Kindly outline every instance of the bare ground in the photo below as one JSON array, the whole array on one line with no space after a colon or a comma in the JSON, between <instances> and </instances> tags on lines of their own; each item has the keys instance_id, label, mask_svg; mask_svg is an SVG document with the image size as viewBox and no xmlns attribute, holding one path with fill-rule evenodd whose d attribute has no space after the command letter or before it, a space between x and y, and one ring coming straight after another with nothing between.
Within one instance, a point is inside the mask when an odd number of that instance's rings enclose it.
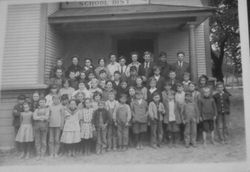
<instances>
[{"instance_id":1,"label":"bare ground","mask_svg":"<svg viewBox=\"0 0 250 172\"><path fill-rule=\"evenodd\" d=\"M231 112L230 135L230 142L226 145L222 145L218 143L215 145L208 144L206 148L202 144L198 144L198 148L186 148L182 145L178 145L177 148L170 148L166 145L164 145L160 148L156 150L146 146L143 150L137 150L134 148L129 148L129 150L125 152L109 152L102 155L98 155L92 154L89 156L79 156L74 158L62 157L54 159L47 157L37 162L34 157L28 160L18 159L15 154L10 152L0 153L0 165L8 166L17 165L62 165L85 164L105 165L107 164L111 165L122 164L163 164L184 163L188 163L229 162L238 162L246 160L246 153L244 113L243 100L242 93L242 89L235 89L233 90L229 90L232 94L231 100L232 102Z\"/></svg>"}]
</instances>

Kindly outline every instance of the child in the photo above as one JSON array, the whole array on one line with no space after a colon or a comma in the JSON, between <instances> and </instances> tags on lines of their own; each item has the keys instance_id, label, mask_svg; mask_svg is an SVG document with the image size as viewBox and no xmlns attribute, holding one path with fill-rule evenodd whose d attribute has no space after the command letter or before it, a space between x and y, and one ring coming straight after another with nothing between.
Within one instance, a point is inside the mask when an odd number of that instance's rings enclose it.
<instances>
[{"instance_id":1,"label":"child","mask_svg":"<svg viewBox=\"0 0 250 172\"><path fill-rule=\"evenodd\" d=\"M119 71L115 71L114 74L114 90L115 88L116 92L120 84L121 77L121 73Z\"/></svg>"},{"instance_id":2,"label":"child","mask_svg":"<svg viewBox=\"0 0 250 172\"><path fill-rule=\"evenodd\" d=\"M130 71L129 77L127 79L129 87L130 86L136 86L136 79L138 75L137 70L138 69L134 66L131 66L129 71Z\"/></svg>"},{"instance_id":3,"label":"child","mask_svg":"<svg viewBox=\"0 0 250 172\"><path fill-rule=\"evenodd\" d=\"M75 91L75 89L71 87L70 88L69 81L70 80L66 79L63 81L63 87L60 89L58 94L61 96L64 94L67 94L70 99Z\"/></svg>"},{"instance_id":4,"label":"child","mask_svg":"<svg viewBox=\"0 0 250 172\"><path fill-rule=\"evenodd\" d=\"M120 103L116 109L114 114L115 122L116 126L117 124L117 131L118 137L119 151L125 151L128 149L129 133L129 123L131 119L131 111L129 105L126 104L127 100L127 96L126 94L122 94L120 98L119 97Z\"/></svg>"},{"instance_id":5,"label":"child","mask_svg":"<svg viewBox=\"0 0 250 172\"><path fill-rule=\"evenodd\" d=\"M99 78L98 78L100 82L102 81L106 82L108 80L108 76L106 71L105 70L101 70L99 73Z\"/></svg>"},{"instance_id":6,"label":"child","mask_svg":"<svg viewBox=\"0 0 250 172\"><path fill-rule=\"evenodd\" d=\"M94 91L93 97L92 106L95 110L98 109L98 105L99 103L102 99L102 94L100 92L96 91L95 93Z\"/></svg>"},{"instance_id":7,"label":"child","mask_svg":"<svg viewBox=\"0 0 250 172\"><path fill-rule=\"evenodd\" d=\"M175 100L174 97L175 97L175 93L173 90L168 93L166 97L166 98L163 99L163 103L165 108L164 125L165 124L168 126L165 128L166 136L168 137L169 141L169 147L176 147L176 140L179 134L180 128L179 130L179 126L181 122L180 110L179 105Z\"/></svg>"},{"instance_id":8,"label":"child","mask_svg":"<svg viewBox=\"0 0 250 172\"><path fill-rule=\"evenodd\" d=\"M147 101L149 104L152 100L153 102L153 95L155 92L159 92L159 91L156 86L157 82L155 78L154 79L153 77L149 79L149 88L147 92Z\"/></svg>"},{"instance_id":9,"label":"child","mask_svg":"<svg viewBox=\"0 0 250 172\"><path fill-rule=\"evenodd\" d=\"M53 103L52 98L53 96L58 94L58 87L56 85L52 85L50 88L50 93L49 94L45 96L46 102L46 106L48 107L52 105Z\"/></svg>"},{"instance_id":10,"label":"child","mask_svg":"<svg viewBox=\"0 0 250 172\"><path fill-rule=\"evenodd\" d=\"M109 81L106 81L106 88L103 92L102 97L104 101L107 101L110 93L111 92L116 91L114 89L114 85L112 81L111 80L107 80Z\"/></svg>"},{"instance_id":11,"label":"child","mask_svg":"<svg viewBox=\"0 0 250 172\"><path fill-rule=\"evenodd\" d=\"M39 105L38 109L35 110L33 114L34 125L35 139L35 144L37 156L37 160L39 160L43 157L45 156L47 145L47 136L48 128L49 112L49 108L46 107L46 100L43 98L42 97L39 101Z\"/></svg>"},{"instance_id":12,"label":"child","mask_svg":"<svg viewBox=\"0 0 250 172\"><path fill-rule=\"evenodd\" d=\"M115 71L119 71L119 63L115 61L118 60L116 58L116 54L112 53L108 56L110 57L110 62L107 66L108 70L109 71L111 80L114 80L114 75Z\"/></svg>"},{"instance_id":13,"label":"child","mask_svg":"<svg viewBox=\"0 0 250 172\"><path fill-rule=\"evenodd\" d=\"M93 80L92 78L90 85L91 83L91 86L89 90L91 94L91 99L93 96L94 92L98 91L98 92L102 93L102 90L98 87L99 83L99 82L95 77Z\"/></svg>"},{"instance_id":14,"label":"child","mask_svg":"<svg viewBox=\"0 0 250 172\"><path fill-rule=\"evenodd\" d=\"M91 93L86 87L85 83L83 82L79 82L79 86L78 84L79 89L73 92L72 96L75 100L76 99L76 95L79 93L83 93L84 94L84 98L91 98L92 94Z\"/></svg>"},{"instance_id":15,"label":"child","mask_svg":"<svg viewBox=\"0 0 250 172\"><path fill-rule=\"evenodd\" d=\"M15 135L16 135L19 129L20 125L20 116L21 112L25 111L24 110L23 107L24 101L25 103L26 96L24 95L20 95L17 97L17 101L18 103L14 106L13 111L13 125L15 129ZM18 146L17 147L18 149Z\"/></svg>"},{"instance_id":16,"label":"child","mask_svg":"<svg viewBox=\"0 0 250 172\"><path fill-rule=\"evenodd\" d=\"M85 64L83 68L83 69L86 73L93 72L94 72L95 69L93 65L92 64L92 60L90 58L86 58L85 60Z\"/></svg>"},{"instance_id":17,"label":"child","mask_svg":"<svg viewBox=\"0 0 250 172\"><path fill-rule=\"evenodd\" d=\"M61 88L62 87L62 83L64 78L63 79L63 74L62 69L57 68L59 69L56 70L56 74L55 77L51 78L50 77L49 84L50 85L57 85L58 88Z\"/></svg>"},{"instance_id":18,"label":"child","mask_svg":"<svg viewBox=\"0 0 250 172\"><path fill-rule=\"evenodd\" d=\"M143 94L143 98L146 102L147 100L147 88L143 86L143 80L141 76L138 76L136 79L136 85L135 89L141 91Z\"/></svg>"},{"instance_id":19,"label":"child","mask_svg":"<svg viewBox=\"0 0 250 172\"><path fill-rule=\"evenodd\" d=\"M172 90L172 87L170 82L168 81L166 81L164 86L164 90L162 92L162 97L163 101L167 99L168 94L170 94L175 90Z\"/></svg>"},{"instance_id":20,"label":"child","mask_svg":"<svg viewBox=\"0 0 250 172\"><path fill-rule=\"evenodd\" d=\"M95 111L93 115L93 119L92 121L95 127L96 131L97 138L96 147L96 153L99 154L104 152L106 147L107 147L106 132L107 134L107 126L109 123L111 119L109 117L109 113L107 109L105 109L105 103L104 101L100 101L98 104L98 109L96 110Z\"/></svg>"},{"instance_id":21,"label":"child","mask_svg":"<svg viewBox=\"0 0 250 172\"><path fill-rule=\"evenodd\" d=\"M126 80L121 80L120 85L117 90L117 93L116 98L118 99L121 95L122 94L127 94L125 95L129 96L129 92L128 94L129 90L128 92L129 87L128 89L128 84Z\"/></svg>"},{"instance_id":22,"label":"child","mask_svg":"<svg viewBox=\"0 0 250 172\"><path fill-rule=\"evenodd\" d=\"M39 92L35 91L32 95L32 98L30 110L33 112L36 110L34 109L37 109L39 105L39 99L40 97Z\"/></svg>"},{"instance_id":23,"label":"child","mask_svg":"<svg viewBox=\"0 0 250 172\"><path fill-rule=\"evenodd\" d=\"M58 95L54 95L52 99L53 100L53 104L50 106L49 123L49 153L51 157L58 157L58 153L60 144L60 138L61 130L63 127L63 123L64 109L62 105L60 103L60 98Z\"/></svg>"},{"instance_id":24,"label":"child","mask_svg":"<svg viewBox=\"0 0 250 172\"><path fill-rule=\"evenodd\" d=\"M230 108L230 101L229 94L225 92L224 91L224 85L222 82L218 82L216 87L217 87L218 94L217 92L214 96L214 97L218 113L217 119L218 125L220 142L223 144L228 142L228 134L229 136L228 129L229 122Z\"/></svg>"},{"instance_id":25,"label":"child","mask_svg":"<svg viewBox=\"0 0 250 172\"><path fill-rule=\"evenodd\" d=\"M170 71L169 74L169 80L168 80L171 84L173 90L176 91L177 91L176 85L178 82L178 80L176 78L176 72L174 71Z\"/></svg>"},{"instance_id":26,"label":"child","mask_svg":"<svg viewBox=\"0 0 250 172\"><path fill-rule=\"evenodd\" d=\"M79 78L80 72L82 69L82 68L79 64L79 57L77 56L73 56L72 59L72 65L68 68L67 72L66 77L70 77L70 73L72 72L74 77L77 79ZM73 85L72 87L74 88ZM75 89L77 89L76 87Z\"/></svg>"},{"instance_id":27,"label":"child","mask_svg":"<svg viewBox=\"0 0 250 172\"><path fill-rule=\"evenodd\" d=\"M138 74L141 76L142 76L144 82L148 79L153 75L153 67L154 65L152 61L152 53L148 51L145 51L144 54L143 59L144 57L144 63L139 66Z\"/></svg>"},{"instance_id":28,"label":"child","mask_svg":"<svg viewBox=\"0 0 250 172\"><path fill-rule=\"evenodd\" d=\"M85 94L82 92L78 92L75 97L76 97L75 101L76 99L77 109L79 110L83 108L85 99Z\"/></svg>"},{"instance_id":29,"label":"child","mask_svg":"<svg viewBox=\"0 0 250 172\"><path fill-rule=\"evenodd\" d=\"M78 88L78 80L77 79L74 71L70 71L69 74L69 86L75 89L76 91Z\"/></svg>"},{"instance_id":30,"label":"child","mask_svg":"<svg viewBox=\"0 0 250 172\"><path fill-rule=\"evenodd\" d=\"M126 60L125 56L121 56L119 59L119 70L118 71L120 72L122 80L123 78L124 80L127 76L127 71Z\"/></svg>"},{"instance_id":31,"label":"child","mask_svg":"<svg viewBox=\"0 0 250 172\"><path fill-rule=\"evenodd\" d=\"M135 87L131 86L130 85L128 92L129 90L129 97L128 104L132 104L130 103L133 102L136 98L135 93L136 95L136 92Z\"/></svg>"},{"instance_id":32,"label":"child","mask_svg":"<svg viewBox=\"0 0 250 172\"><path fill-rule=\"evenodd\" d=\"M143 99L143 95L141 91L136 91L136 100L132 101L131 104L131 111L133 119L133 131L135 135L136 144L136 148L138 149L142 149L142 138L143 134L147 132L148 116L148 105L146 101L144 100Z\"/></svg>"},{"instance_id":33,"label":"child","mask_svg":"<svg viewBox=\"0 0 250 172\"><path fill-rule=\"evenodd\" d=\"M139 67L141 64L142 63L138 62L138 53L136 52L131 52L130 56L131 54L131 58L132 62L129 64L127 68L129 69L126 71L131 72L130 70L132 66L136 67L136 70L138 73ZM131 74L132 73L127 73L127 76L130 76Z\"/></svg>"},{"instance_id":34,"label":"child","mask_svg":"<svg viewBox=\"0 0 250 172\"><path fill-rule=\"evenodd\" d=\"M79 84L81 82L82 82L86 85L88 85L89 79L88 81L87 76L85 71L81 71L80 74Z\"/></svg>"},{"instance_id":35,"label":"child","mask_svg":"<svg viewBox=\"0 0 250 172\"><path fill-rule=\"evenodd\" d=\"M79 125L80 118L80 114L78 110L77 109L77 105L75 100L73 99L72 98L69 102L69 106L65 111L65 121L61 138L61 142L65 144L65 146L66 150L67 148L68 156L72 156L74 157L76 153L76 145L81 141L80 132L80 123Z\"/></svg>"},{"instance_id":36,"label":"child","mask_svg":"<svg viewBox=\"0 0 250 172\"><path fill-rule=\"evenodd\" d=\"M87 74L88 78L88 82L87 87L88 89L91 88L91 83L92 79L96 79L95 73L91 71Z\"/></svg>"},{"instance_id":37,"label":"child","mask_svg":"<svg viewBox=\"0 0 250 172\"><path fill-rule=\"evenodd\" d=\"M189 84L191 83L190 78L190 73L186 72L184 72L183 79L182 83L184 88L184 91L188 91L189 89Z\"/></svg>"},{"instance_id":38,"label":"child","mask_svg":"<svg viewBox=\"0 0 250 172\"><path fill-rule=\"evenodd\" d=\"M160 101L160 94L157 92L156 91L153 95L153 101L149 103L148 113L150 121L150 125L151 133L150 131L151 137L151 144L152 148L156 149L158 145L160 147L163 135L163 130L162 126L163 116L165 112L164 106L163 105Z\"/></svg>"},{"instance_id":39,"label":"child","mask_svg":"<svg viewBox=\"0 0 250 172\"><path fill-rule=\"evenodd\" d=\"M183 122L185 125L184 138L185 136L185 144L186 148L189 148L190 144L191 143L193 147L197 147L196 141L197 125L198 121L199 123L199 116L200 118L199 110L196 103L194 102L193 101L192 95L190 92L186 92L185 95L185 102L183 106L182 112L182 116Z\"/></svg>"},{"instance_id":40,"label":"child","mask_svg":"<svg viewBox=\"0 0 250 172\"><path fill-rule=\"evenodd\" d=\"M20 158L24 158L24 156L27 160L30 156L31 150L31 145L34 140L34 137L32 123L32 115L33 115L31 111L28 103L23 103L23 106L24 112L21 112L20 119L21 125L16 136L16 138L15 140L21 144L22 148L22 153L20 157Z\"/></svg>"},{"instance_id":41,"label":"child","mask_svg":"<svg viewBox=\"0 0 250 172\"><path fill-rule=\"evenodd\" d=\"M65 70L64 66L63 65L63 60L61 59L57 59L56 66L51 70L50 74L50 78L54 78L55 76L56 71L57 69L61 69L62 71L63 76L64 76Z\"/></svg>"},{"instance_id":42,"label":"child","mask_svg":"<svg viewBox=\"0 0 250 172\"><path fill-rule=\"evenodd\" d=\"M154 76L153 74L152 79L153 77L156 81L156 87L158 90L158 91L162 92L164 88L164 85L165 81L164 76L163 78L160 74L161 72L161 68L158 66L154 66L153 69Z\"/></svg>"},{"instance_id":43,"label":"child","mask_svg":"<svg viewBox=\"0 0 250 172\"><path fill-rule=\"evenodd\" d=\"M182 84L178 83L176 84L177 88L177 91L175 95L175 99L177 102L178 103L181 105L183 105L185 102L185 94L184 89Z\"/></svg>"},{"instance_id":44,"label":"child","mask_svg":"<svg viewBox=\"0 0 250 172\"><path fill-rule=\"evenodd\" d=\"M199 101L199 107L201 115L201 118L203 126L203 144L206 145L206 137L207 133L211 133L211 141L213 145L214 143L214 122L216 118L217 114L217 110L216 106L215 101L211 95L210 90L208 87L204 87L206 88L203 88L203 95Z\"/></svg>"},{"instance_id":45,"label":"child","mask_svg":"<svg viewBox=\"0 0 250 172\"><path fill-rule=\"evenodd\" d=\"M91 105L91 101L88 97L85 101L85 106L80 112L81 116L80 120L81 132L81 137L84 149L84 153L87 155L89 155L91 146L91 140L93 137L94 127L92 123L93 114L94 110Z\"/></svg>"},{"instance_id":46,"label":"child","mask_svg":"<svg viewBox=\"0 0 250 172\"><path fill-rule=\"evenodd\" d=\"M108 100L106 102L106 107L109 112L110 118L111 119L109 125L108 123L107 133L108 149L106 150L110 151L112 148L115 152L117 148L117 128L114 123L115 119L114 114L115 116L115 109L118 107L119 103L116 99L115 101L115 93L114 91L110 91L108 95Z\"/></svg>"}]
</instances>

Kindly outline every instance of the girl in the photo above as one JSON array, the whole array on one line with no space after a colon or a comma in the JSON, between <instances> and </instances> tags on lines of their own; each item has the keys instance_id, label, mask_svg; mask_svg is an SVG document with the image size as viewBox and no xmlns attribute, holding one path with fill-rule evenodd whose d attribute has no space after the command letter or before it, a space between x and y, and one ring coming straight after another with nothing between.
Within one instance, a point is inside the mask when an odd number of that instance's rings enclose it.
<instances>
[{"instance_id":1,"label":"girl","mask_svg":"<svg viewBox=\"0 0 250 172\"><path fill-rule=\"evenodd\" d=\"M100 71L104 70L109 78L110 76L109 71L107 67L105 67L105 59L104 58L100 58L99 60L98 58L98 64L99 66L95 69L95 73L98 79L100 79Z\"/></svg>"},{"instance_id":2,"label":"girl","mask_svg":"<svg viewBox=\"0 0 250 172\"><path fill-rule=\"evenodd\" d=\"M52 85L50 88L50 93L49 94L45 96L46 104L47 107L51 106L53 103L52 98L53 96L58 94L58 87L56 85Z\"/></svg>"},{"instance_id":3,"label":"girl","mask_svg":"<svg viewBox=\"0 0 250 172\"><path fill-rule=\"evenodd\" d=\"M87 155L89 155L90 150L91 146L91 140L93 137L94 127L92 123L92 120L94 109L91 105L91 101L88 97L85 101L85 106L80 112L81 117L80 118L81 133L81 137L84 149L84 153Z\"/></svg>"},{"instance_id":4,"label":"girl","mask_svg":"<svg viewBox=\"0 0 250 172\"><path fill-rule=\"evenodd\" d=\"M102 94L100 92L96 91L95 93L94 91L93 97L92 106L95 110L98 109L98 104L101 100L102 98Z\"/></svg>"},{"instance_id":5,"label":"girl","mask_svg":"<svg viewBox=\"0 0 250 172\"><path fill-rule=\"evenodd\" d=\"M202 89L205 87L207 87L208 79L209 78L205 75L201 75L199 78L198 83L198 89L202 94Z\"/></svg>"},{"instance_id":6,"label":"girl","mask_svg":"<svg viewBox=\"0 0 250 172\"><path fill-rule=\"evenodd\" d=\"M16 141L19 142L22 148L22 153L20 157L20 158L24 158L24 156L27 160L30 156L31 150L31 145L34 140L34 137L32 125L32 115L33 115L31 111L30 110L29 104L25 102L23 105L24 111L23 113L22 111L20 117L21 125L16 136Z\"/></svg>"},{"instance_id":7,"label":"girl","mask_svg":"<svg viewBox=\"0 0 250 172\"><path fill-rule=\"evenodd\" d=\"M79 84L81 82L83 82L86 86L88 84L89 80L87 78L86 72L85 71L81 71L80 74Z\"/></svg>"},{"instance_id":8,"label":"girl","mask_svg":"<svg viewBox=\"0 0 250 172\"><path fill-rule=\"evenodd\" d=\"M147 98L147 88L143 86L143 80L141 76L138 76L136 79L136 85L135 89L141 91L143 94L143 98L146 102Z\"/></svg>"},{"instance_id":9,"label":"girl","mask_svg":"<svg viewBox=\"0 0 250 172\"><path fill-rule=\"evenodd\" d=\"M79 123L80 119L79 111L77 109L77 105L75 100L71 99L69 102L69 106L65 111L65 121L61 138L61 142L64 143L68 153L68 156L73 156L74 158L76 151L76 144L80 142L81 141L80 132L80 127Z\"/></svg>"},{"instance_id":10,"label":"girl","mask_svg":"<svg viewBox=\"0 0 250 172\"><path fill-rule=\"evenodd\" d=\"M147 93L147 101L149 104L152 100L153 102L153 95L155 92L159 92L159 91L156 86L157 82L155 78L154 79L153 77L149 79L149 89Z\"/></svg>"},{"instance_id":11,"label":"girl","mask_svg":"<svg viewBox=\"0 0 250 172\"><path fill-rule=\"evenodd\" d=\"M135 96L136 92L135 87L131 86L130 85L128 92L129 90L129 98L128 102L130 105L132 101L133 102L135 100Z\"/></svg>"},{"instance_id":12,"label":"girl","mask_svg":"<svg viewBox=\"0 0 250 172\"><path fill-rule=\"evenodd\" d=\"M78 79L77 79L75 74L74 71L70 71L69 74L69 86L75 89L76 91L78 88Z\"/></svg>"},{"instance_id":13,"label":"girl","mask_svg":"<svg viewBox=\"0 0 250 172\"><path fill-rule=\"evenodd\" d=\"M85 98L91 98L91 94L89 90L87 88L84 82L79 82L78 87L80 88L74 92L73 92L72 96L75 100L76 99L76 95L79 93L83 93Z\"/></svg>"},{"instance_id":14,"label":"girl","mask_svg":"<svg viewBox=\"0 0 250 172\"><path fill-rule=\"evenodd\" d=\"M144 100L143 99L143 95L141 91L137 91L136 94L136 100L134 100L131 104L131 111L133 119L133 131L135 135L136 143L136 148L138 149L142 149L142 138L143 134L147 132L148 116L148 105L146 101Z\"/></svg>"},{"instance_id":15,"label":"girl","mask_svg":"<svg viewBox=\"0 0 250 172\"><path fill-rule=\"evenodd\" d=\"M127 81L125 80L121 80L120 86L119 86L117 90L117 94L116 99L120 99L119 98L121 94L126 94L128 98L129 94L129 91L127 90L129 90Z\"/></svg>"},{"instance_id":16,"label":"girl","mask_svg":"<svg viewBox=\"0 0 250 172\"><path fill-rule=\"evenodd\" d=\"M109 96L110 93L114 91L114 86L112 81L111 80L107 80L109 81L106 81L106 89L104 91L102 95L103 95L103 100L106 101L108 100Z\"/></svg>"},{"instance_id":17,"label":"girl","mask_svg":"<svg viewBox=\"0 0 250 172\"><path fill-rule=\"evenodd\" d=\"M86 73L93 72L94 72L94 66L92 64L92 60L90 58L86 58L85 60L85 64L83 68L83 69Z\"/></svg>"},{"instance_id":18,"label":"girl","mask_svg":"<svg viewBox=\"0 0 250 172\"><path fill-rule=\"evenodd\" d=\"M149 105L148 112L150 121L150 125L151 133L150 131L151 137L151 145L153 148L157 148L157 146L161 147L160 146L162 139L163 135L163 131L162 126L163 116L165 112L164 106L163 105L160 101L160 94L157 92L156 91L153 95L153 100Z\"/></svg>"},{"instance_id":19,"label":"girl","mask_svg":"<svg viewBox=\"0 0 250 172\"><path fill-rule=\"evenodd\" d=\"M77 108L80 110L81 109L84 107L85 95L84 93L80 92L78 92L75 97L76 97Z\"/></svg>"},{"instance_id":20,"label":"girl","mask_svg":"<svg viewBox=\"0 0 250 172\"><path fill-rule=\"evenodd\" d=\"M62 87L59 91L59 95L62 96L63 94L67 94L69 98L71 98L75 90L75 89L69 86L69 81L70 80L67 79L63 80L63 89Z\"/></svg>"},{"instance_id":21,"label":"girl","mask_svg":"<svg viewBox=\"0 0 250 172\"><path fill-rule=\"evenodd\" d=\"M35 140L35 145L37 154L37 158L38 160L45 156L47 145L47 138L48 126L49 114L49 110L46 106L45 102L47 102L43 98L39 100L39 105L38 109L36 109L33 115L34 122Z\"/></svg>"},{"instance_id":22,"label":"girl","mask_svg":"<svg viewBox=\"0 0 250 172\"><path fill-rule=\"evenodd\" d=\"M33 112L38 108L39 104L39 99L40 97L39 92L35 91L32 96L32 98L30 110Z\"/></svg>"},{"instance_id":23,"label":"girl","mask_svg":"<svg viewBox=\"0 0 250 172\"><path fill-rule=\"evenodd\" d=\"M114 116L115 111L117 108L119 104L120 103L116 100L115 99L115 93L114 91L110 91L108 95L108 100L106 102L106 107L109 112L110 116L110 120L111 119L107 129L108 149L106 150L111 151L112 148L115 151L117 147L117 127L114 122L115 120Z\"/></svg>"},{"instance_id":24,"label":"girl","mask_svg":"<svg viewBox=\"0 0 250 172\"><path fill-rule=\"evenodd\" d=\"M93 96L94 92L98 91L98 92L102 93L102 90L98 87L99 81L98 80L94 78L93 80L92 78L90 85L91 83L91 86L89 90L92 96Z\"/></svg>"}]
</instances>

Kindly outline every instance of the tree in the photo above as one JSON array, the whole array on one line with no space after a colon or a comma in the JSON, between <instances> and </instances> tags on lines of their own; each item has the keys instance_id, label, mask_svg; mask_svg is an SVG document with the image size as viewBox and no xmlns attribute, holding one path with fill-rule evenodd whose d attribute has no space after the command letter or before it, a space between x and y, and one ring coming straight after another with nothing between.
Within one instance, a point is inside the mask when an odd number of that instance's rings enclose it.
<instances>
[{"instance_id":1,"label":"tree","mask_svg":"<svg viewBox=\"0 0 250 172\"><path fill-rule=\"evenodd\" d=\"M238 10L238 0L210 0L210 5L216 7L216 11L214 15L210 19L210 33L211 53L211 57L213 61L213 70L212 68L213 76L219 81L223 81L224 76L222 68L225 56L226 55L238 64L239 64L240 50L240 37L239 33ZM236 68L241 68L241 65L235 65ZM240 71L242 70L237 70Z\"/></svg>"}]
</instances>

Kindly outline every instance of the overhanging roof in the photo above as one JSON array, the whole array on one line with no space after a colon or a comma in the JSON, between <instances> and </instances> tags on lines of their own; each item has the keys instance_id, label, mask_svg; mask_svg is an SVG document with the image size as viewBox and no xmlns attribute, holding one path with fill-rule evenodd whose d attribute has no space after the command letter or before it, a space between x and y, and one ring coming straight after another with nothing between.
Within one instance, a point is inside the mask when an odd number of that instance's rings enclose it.
<instances>
[{"instance_id":1,"label":"overhanging roof","mask_svg":"<svg viewBox=\"0 0 250 172\"><path fill-rule=\"evenodd\" d=\"M200 21L205 19L213 13L214 8L210 7L205 7L183 6L165 5L153 4L148 4L146 5L135 5L110 7L102 7L82 8L66 9L62 9L49 16L49 23L53 24L60 23L76 23L80 22L103 21L112 21L131 20L146 19L167 18L190 17L198 17Z\"/></svg>"}]
</instances>

